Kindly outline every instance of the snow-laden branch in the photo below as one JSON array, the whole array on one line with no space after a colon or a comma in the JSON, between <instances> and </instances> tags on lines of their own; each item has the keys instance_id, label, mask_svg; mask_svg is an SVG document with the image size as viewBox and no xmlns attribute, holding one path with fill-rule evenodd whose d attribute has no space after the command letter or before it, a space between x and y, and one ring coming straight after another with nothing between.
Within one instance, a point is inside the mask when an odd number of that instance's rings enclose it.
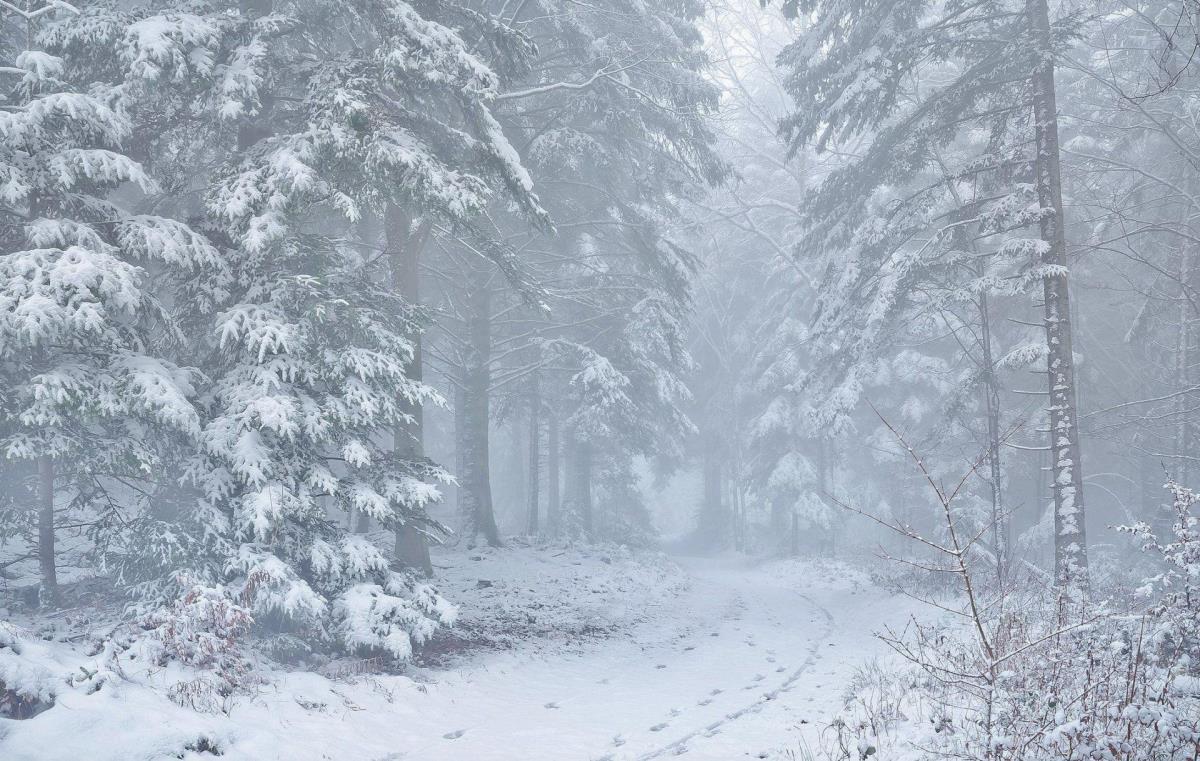
<instances>
[{"instance_id":1,"label":"snow-laden branch","mask_svg":"<svg viewBox=\"0 0 1200 761\"><path fill-rule=\"evenodd\" d=\"M35 10L25 10L5 0L0 0L0 8L11 12L25 19L26 21L30 21L55 10L65 10L74 14L78 15L80 10L63 0L52 0L46 4Z\"/></svg>"},{"instance_id":2,"label":"snow-laden branch","mask_svg":"<svg viewBox=\"0 0 1200 761\"><path fill-rule=\"evenodd\" d=\"M563 90L569 90L576 91L585 89L602 79L610 79L624 71L628 70L640 64L639 62L611 69L605 68L597 71L589 78L581 82L558 82L534 87L523 90L502 93L496 96L496 100L503 101L521 99Z\"/></svg>"}]
</instances>

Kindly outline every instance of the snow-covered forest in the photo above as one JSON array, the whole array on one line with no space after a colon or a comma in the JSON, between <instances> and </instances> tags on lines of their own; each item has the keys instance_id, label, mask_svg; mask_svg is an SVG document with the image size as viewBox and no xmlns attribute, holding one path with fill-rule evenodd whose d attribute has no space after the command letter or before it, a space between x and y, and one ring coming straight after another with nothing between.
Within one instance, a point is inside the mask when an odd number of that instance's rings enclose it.
<instances>
[{"instance_id":1,"label":"snow-covered forest","mask_svg":"<svg viewBox=\"0 0 1200 761\"><path fill-rule=\"evenodd\" d=\"M1197 761L1200 757L1200 2L1192 0L107 0L0 0L0 760L9 761L201 759L379 761L620 761L658 759L812 761Z\"/></svg>"}]
</instances>

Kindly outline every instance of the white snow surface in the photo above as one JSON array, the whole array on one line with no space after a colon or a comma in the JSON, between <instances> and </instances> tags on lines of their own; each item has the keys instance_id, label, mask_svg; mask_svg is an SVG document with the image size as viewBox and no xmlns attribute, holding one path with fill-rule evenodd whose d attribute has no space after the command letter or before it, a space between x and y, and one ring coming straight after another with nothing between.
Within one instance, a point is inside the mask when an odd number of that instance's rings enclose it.
<instances>
[{"instance_id":1,"label":"white snow surface","mask_svg":"<svg viewBox=\"0 0 1200 761\"><path fill-rule=\"evenodd\" d=\"M359 674L351 661L331 664L320 673L271 669L253 693L236 698L227 713L203 713L171 703L165 690L191 674L173 669L111 674L99 690L68 685L68 676L97 668L81 637L31 641L23 653L39 667L58 675L57 705L28 720L0 720L0 757L6 761L211 759L214 746L226 760L503 761L640 760L680 756L696 760L801 758L842 708L844 688L864 660L885 652L872 633L889 623L903 625L915 604L880 589L848 566L816 561L756 561L736 556L674 558L613 548L511 545L499 550L447 551L435 554L439 590L461 607L458 626L402 675Z\"/></svg>"}]
</instances>

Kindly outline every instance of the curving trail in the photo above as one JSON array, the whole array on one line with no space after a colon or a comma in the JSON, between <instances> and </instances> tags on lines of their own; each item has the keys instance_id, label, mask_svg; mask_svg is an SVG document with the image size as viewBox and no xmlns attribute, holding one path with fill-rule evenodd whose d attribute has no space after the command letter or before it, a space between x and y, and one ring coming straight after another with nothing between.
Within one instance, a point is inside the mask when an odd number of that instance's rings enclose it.
<instances>
[{"instance_id":1,"label":"curving trail","mask_svg":"<svg viewBox=\"0 0 1200 761\"><path fill-rule=\"evenodd\" d=\"M828 610L812 601L807 595L797 594L797 598L807 603L825 617L825 624L819 637L813 639L807 648L805 660L776 687L763 692L755 701L727 714L721 719L698 729L694 729L669 743L638 756L638 761L647 761L669 755L679 755L687 750L688 744L700 736L710 737L731 723L751 714L760 712L765 702L779 699L782 694L792 691L800 682L801 678L814 667L818 659L817 653L823 642L829 639L833 631L834 617Z\"/></svg>"},{"instance_id":2,"label":"curving trail","mask_svg":"<svg viewBox=\"0 0 1200 761\"><path fill-rule=\"evenodd\" d=\"M644 761L682 755L698 761L727 761L740 758L786 758L786 752L817 745L818 733L839 710L846 685L863 660L883 651L871 632L906 615L905 605L882 592L859 584L833 569L794 563L755 564L740 558L680 558L691 580L687 591L663 603L631 631L572 653L527 656L515 652L482 668L441 675L429 689L430 702L420 711L434 738L410 748L401 758L476 761Z\"/></svg>"}]
</instances>

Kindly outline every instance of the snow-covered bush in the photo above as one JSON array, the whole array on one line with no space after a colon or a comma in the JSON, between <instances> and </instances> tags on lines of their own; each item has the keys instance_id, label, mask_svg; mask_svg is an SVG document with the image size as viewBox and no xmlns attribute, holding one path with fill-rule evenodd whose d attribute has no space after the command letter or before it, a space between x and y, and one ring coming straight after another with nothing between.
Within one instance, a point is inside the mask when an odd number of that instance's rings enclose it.
<instances>
[{"instance_id":1,"label":"snow-covered bush","mask_svg":"<svg viewBox=\"0 0 1200 761\"><path fill-rule=\"evenodd\" d=\"M197 668L212 669L223 672L237 672L243 668L243 660L239 648L239 641L249 629L253 621L249 611L230 598L223 588L194 585L185 595L168 608L159 611L143 618L142 625L149 635L161 645L161 659L172 660Z\"/></svg>"},{"instance_id":2,"label":"snow-covered bush","mask_svg":"<svg viewBox=\"0 0 1200 761\"><path fill-rule=\"evenodd\" d=\"M976 587L972 593L981 604L964 609L964 619L951 625L913 623L905 632L884 638L910 665L893 683L892 697L900 701L906 679L916 688L902 699L909 705L883 724L858 692L835 728L840 741L826 753L840 759L862 758L861 747L887 748L882 757L979 759L983 761L1073 761L1077 759L1121 759L1125 761L1182 761L1200 758L1200 541L1193 491L1171 482L1175 518L1172 541L1163 542L1145 523L1120 529L1141 540L1146 551L1156 557L1160 569L1142 588L1151 605L1142 611L1118 611L1092 603L1071 602L1033 579L1011 579L1010 586L987 594Z\"/></svg>"},{"instance_id":3,"label":"snow-covered bush","mask_svg":"<svg viewBox=\"0 0 1200 761\"><path fill-rule=\"evenodd\" d=\"M0 621L0 718L23 719L29 718L53 706L59 682L51 671L32 659L25 657L24 642L28 637L23 631L11 623Z\"/></svg>"},{"instance_id":4,"label":"snow-covered bush","mask_svg":"<svg viewBox=\"0 0 1200 761\"><path fill-rule=\"evenodd\" d=\"M242 640L254 622L249 610L230 597L227 589L193 584L184 595L170 605L144 617L140 623L146 634L139 642L138 655L158 666L167 666L174 661L198 673L173 684L167 693L174 702L204 711L226 710L231 698L252 683L251 664L242 651Z\"/></svg>"},{"instance_id":5,"label":"snow-covered bush","mask_svg":"<svg viewBox=\"0 0 1200 761\"><path fill-rule=\"evenodd\" d=\"M437 630L441 624L453 624L457 611L428 584L412 582L410 578L400 574L391 574L386 584L357 584L341 596L335 606L334 614L342 639L350 648L361 651L383 653L399 661L406 661L412 656L414 647L427 641Z\"/></svg>"}]
</instances>

